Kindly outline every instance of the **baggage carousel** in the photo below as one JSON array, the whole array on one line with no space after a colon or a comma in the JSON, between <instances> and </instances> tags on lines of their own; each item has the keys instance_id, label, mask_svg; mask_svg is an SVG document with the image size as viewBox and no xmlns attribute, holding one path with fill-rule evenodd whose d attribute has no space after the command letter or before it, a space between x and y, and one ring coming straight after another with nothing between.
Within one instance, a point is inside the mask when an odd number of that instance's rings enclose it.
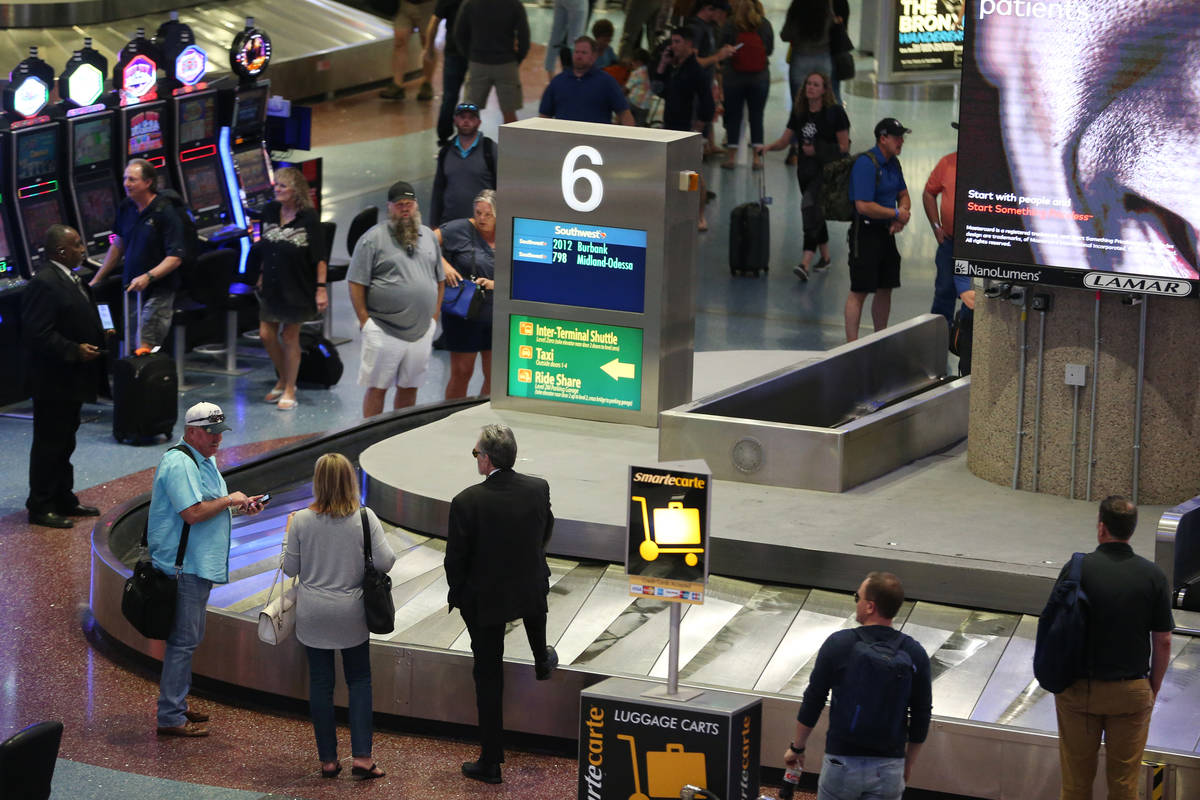
<instances>
[{"instance_id":1,"label":"baggage carousel","mask_svg":"<svg viewBox=\"0 0 1200 800\"><path fill-rule=\"evenodd\" d=\"M606 555L615 526L625 526L605 498L610 491L623 492L623 469L614 482L604 477L606 460L654 461L652 431L507 412L502 416L477 401L459 401L385 416L229 470L229 483L250 492L271 490L275 501L263 515L235 520L230 583L212 591L206 640L196 652L195 671L212 679L288 697L307 696L303 651L293 639L274 649L256 640L256 620L277 565L286 514L309 503L311 464L320 453L339 450L361 463L371 505L387 520L389 540L399 557L391 572L398 616L394 634L371 637L376 710L394 715L473 725L470 645L459 614L447 614L442 515L449 497L478 478L467 455L480 425L498 418L514 427L521 447L519 469L548 476L558 523L552 545L548 632L563 664L550 682L536 683L524 634L514 622L506 639L506 727L518 731L575 739L580 690L608 676L666 678L667 605L629 596L621 564ZM1057 758L1053 698L1038 687L1030 671L1036 623L1027 606L1041 603L1065 553L1088 543L1068 531L1035 549L1033 556L1054 552L1053 564L980 564L990 557L985 547L973 558L960 539L955 556L891 554L871 537L843 536L841 547L819 551L807 531L826 520L811 510L845 496L716 482L712 573L705 605L686 608L681 625L680 684L762 696L765 743L786 741L817 650L830 632L855 625L852 591L870 567L899 570L911 594L895 623L925 646L933 664L935 721L912 786L975 797L1032 799L1057 797ZM1153 718L1147 759L1168 764L1167 798L1200 797L1200 640L1180 633L1173 637L1171 664ZM120 586L129 573L149 498L140 498L106 516L94 530L92 609L106 635L159 659L163 643L144 640L120 617ZM894 505L922 481L945 482L965 469L962 449L930 457L854 491L855 503L830 511L851 531L863 517L891 505L893 517L921 518L921 508ZM1009 581L1025 589L990 594L988 604L946 600ZM767 526L747 511L755 506L789 508L795 515ZM980 542L1003 529L1033 525L1012 515L981 533ZM988 509L992 485L979 481L979 493L966 502ZM764 747L763 764L778 765L774 745ZM1077 516L1080 504L1072 504L1059 518ZM824 721L812 741L820 750ZM735 507L725 519L715 509Z\"/></svg>"}]
</instances>

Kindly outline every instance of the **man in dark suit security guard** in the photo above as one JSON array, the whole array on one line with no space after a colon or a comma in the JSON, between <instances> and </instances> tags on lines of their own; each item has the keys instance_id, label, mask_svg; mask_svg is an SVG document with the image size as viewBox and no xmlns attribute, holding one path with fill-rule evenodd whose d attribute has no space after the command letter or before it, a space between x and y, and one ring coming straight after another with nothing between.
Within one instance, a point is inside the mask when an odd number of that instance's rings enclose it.
<instances>
[{"instance_id":1,"label":"man in dark suit security guard","mask_svg":"<svg viewBox=\"0 0 1200 800\"><path fill-rule=\"evenodd\" d=\"M449 590L448 601L451 608L459 608L471 638L481 745L480 759L462 764L463 775L494 785L501 782L500 764L503 760L503 647L507 621L522 619L535 663L536 679L547 680L559 661L555 650L546 645L546 615L550 573L544 553L554 527L547 481L513 471L518 448L512 430L503 425L486 425L472 453L485 480L460 492L451 503L445 569Z\"/></svg>"},{"instance_id":2,"label":"man in dark suit security guard","mask_svg":"<svg viewBox=\"0 0 1200 800\"><path fill-rule=\"evenodd\" d=\"M34 404L34 423L29 472L30 492L26 503L30 524L59 528L72 528L71 516L99 516L98 508L82 505L73 491L73 470L70 459L75 448L82 403L93 401L106 380L101 357L104 340L103 327L88 287L72 271L82 263L86 250L79 233L66 225L55 224L48 229L45 246L52 262L43 267L27 285L22 302L22 337L28 355L27 372Z\"/></svg>"}]
</instances>

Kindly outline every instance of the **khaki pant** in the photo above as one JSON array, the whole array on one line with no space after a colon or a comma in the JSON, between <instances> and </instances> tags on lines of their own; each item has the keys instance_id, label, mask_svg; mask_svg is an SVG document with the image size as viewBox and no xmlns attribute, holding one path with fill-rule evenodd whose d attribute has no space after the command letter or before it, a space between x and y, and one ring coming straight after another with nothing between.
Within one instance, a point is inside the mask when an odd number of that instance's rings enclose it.
<instances>
[{"instance_id":1,"label":"khaki pant","mask_svg":"<svg viewBox=\"0 0 1200 800\"><path fill-rule=\"evenodd\" d=\"M1106 779L1108 800L1137 800L1142 755L1147 738L1154 698L1147 679L1121 681L1080 680L1056 697L1062 787L1061 800L1091 800L1102 732L1106 747Z\"/></svg>"}]
</instances>

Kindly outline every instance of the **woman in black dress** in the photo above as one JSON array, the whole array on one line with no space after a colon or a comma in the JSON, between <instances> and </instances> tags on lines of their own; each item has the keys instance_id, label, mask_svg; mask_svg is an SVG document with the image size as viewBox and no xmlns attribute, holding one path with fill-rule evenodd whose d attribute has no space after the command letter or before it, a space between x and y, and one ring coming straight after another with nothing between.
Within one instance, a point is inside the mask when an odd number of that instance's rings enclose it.
<instances>
[{"instance_id":1,"label":"woman in black dress","mask_svg":"<svg viewBox=\"0 0 1200 800\"><path fill-rule=\"evenodd\" d=\"M275 403L280 410L293 410L296 406L296 380L301 354L299 335L301 323L317 318L327 307L325 243L319 217L311 201L309 185L300 170L289 167L276 171L274 188L276 200L266 205L261 214L261 237L251 250L249 268L259 267L261 272L257 287L260 306L260 337L278 374L276 383L263 399L269 403Z\"/></svg>"},{"instance_id":2,"label":"woman in black dress","mask_svg":"<svg viewBox=\"0 0 1200 800\"><path fill-rule=\"evenodd\" d=\"M491 367L491 343L493 306L496 210L494 190L487 189L475 197L473 217L444 223L434 232L441 246L447 295L464 280L472 281L484 291L484 302L475 318L467 319L446 313L442 314L444 348L450 352L450 374L445 393L447 399L465 396L472 376L477 353L482 356L483 383L479 395L490 395Z\"/></svg>"},{"instance_id":3,"label":"woman in black dress","mask_svg":"<svg viewBox=\"0 0 1200 800\"><path fill-rule=\"evenodd\" d=\"M802 261L792 270L802 280L807 281L812 260L818 248L822 257L814 267L821 269L830 266L828 230L821 209L820 195L823 166L849 152L849 133L850 123L843 107L835 102L829 77L821 72L811 72L806 76L801 95L797 99L783 135L764 149L777 150L799 145L797 175L802 197L802 218L804 237Z\"/></svg>"}]
</instances>

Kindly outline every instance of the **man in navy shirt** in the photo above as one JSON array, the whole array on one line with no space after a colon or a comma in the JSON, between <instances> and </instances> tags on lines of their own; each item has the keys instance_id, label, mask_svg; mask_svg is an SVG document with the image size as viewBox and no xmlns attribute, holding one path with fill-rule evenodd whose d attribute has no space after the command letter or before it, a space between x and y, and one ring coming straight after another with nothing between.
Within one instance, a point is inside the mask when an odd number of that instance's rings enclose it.
<instances>
[{"instance_id":1,"label":"man in navy shirt","mask_svg":"<svg viewBox=\"0 0 1200 800\"><path fill-rule=\"evenodd\" d=\"M867 295L874 293L871 312L875 332L887 327L890 310L892 289L900 286L901 259L894 237L909 223L911 202L898 157L902 149L905 135L912 132L894 118L884 118L875 125L876 146L858 157L851 171L850 197L855 209L854 219L848 232L851 285L844 312L847 342L857 340L862 311Z\"/></svg>"},{"instance_id":2,"label":"man in navy shirt","mask_svg":"<svg viewBox=\"0 0 1200 800\"><path fill-rule=\"evenodd\" d=\"M572 70L561 72L552 79L543 93L539 108L539 116L584 122L611 123L614 113L621 124L632 126L635 124L626 98L620 86L612 76L595 66L599 51L597 42L589 36L581 36L574 41Z\"/></svg>"},{"instance_id":3,"label":"man in navy shirt","mask_svg":"<svg viewBox=\"0 0 1200 800\"><path fill-rule=\"evenodd\" d=\"M114 230L116 235L102 265L89 284L94 287L123 259L123 283L127 292L142 294L142 307L124 324L138 328L138 347L147 349L163 344L172 319L174 297L178 282L176 270L182 263L186 251L182 224L172 204L157 193L155 167L144 159L131 159L125 169L123 182L127 198L118 209Z\"/></svg>"}]
</instances>

